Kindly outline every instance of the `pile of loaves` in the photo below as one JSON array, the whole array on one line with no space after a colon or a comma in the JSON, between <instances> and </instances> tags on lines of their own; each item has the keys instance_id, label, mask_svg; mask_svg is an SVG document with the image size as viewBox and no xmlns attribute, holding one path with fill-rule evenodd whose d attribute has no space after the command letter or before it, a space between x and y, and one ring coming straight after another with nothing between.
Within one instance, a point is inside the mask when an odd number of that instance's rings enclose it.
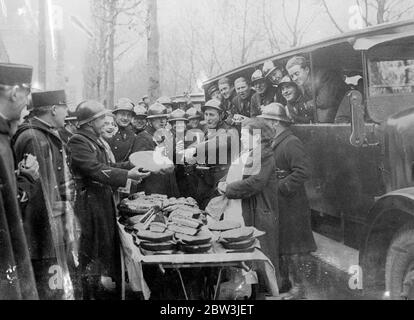
<instances>
[{"instance_id":1,"label":"pile of loaves","mask_svg":"<svg viewBox=\"0 0 414 320\"><path fill-rule=\"evenodd\" d=\"M213 245L213 239L218 239L218 243L227 251L246 251L253 250L256 244L255 228L243 227L237 222L223 221L207 224L206 213L199 209L196 201L191 198L168 198L162 195L152 195L148 196L141 193L133 195L122 201L118 208L126 226L126 230L131 232L137 240L137 244L146 255L157 254L168 254L179 253L198 254L211 252Z\"/></svg>"}]
</instances>

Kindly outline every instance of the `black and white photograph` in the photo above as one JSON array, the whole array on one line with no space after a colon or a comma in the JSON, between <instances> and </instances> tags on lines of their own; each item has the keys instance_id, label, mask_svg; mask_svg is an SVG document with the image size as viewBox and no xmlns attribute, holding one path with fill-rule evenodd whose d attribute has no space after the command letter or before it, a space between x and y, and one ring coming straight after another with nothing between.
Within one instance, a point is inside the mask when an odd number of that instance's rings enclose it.
<instances>
[{"instance_id":1,"label":"black and white photograph","mask_svg":"<svg viewBox=\"0 0 414 320\"><path fill-rule=\"evenodd\" d=\"M414 300L414 0L0 0L0 301L127 301L138 307L155 302L149 316L192 318L233 316L239 318L256 316L261 302L273 312L286 301Z\"/></svg>"}]
</instances>

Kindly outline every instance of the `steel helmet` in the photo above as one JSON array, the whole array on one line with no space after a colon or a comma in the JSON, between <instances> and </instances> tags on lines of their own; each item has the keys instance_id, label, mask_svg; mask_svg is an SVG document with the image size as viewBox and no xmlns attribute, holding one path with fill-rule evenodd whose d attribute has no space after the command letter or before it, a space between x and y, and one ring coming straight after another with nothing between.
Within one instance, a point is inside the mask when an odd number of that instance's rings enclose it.
<instances>
[{"instance_id":1,"label":"steel helmet","mask_svg":"<svg viewBox=\"0 0 414 320\"><path fill-rule=\"evenodd\" d=\"M286 85L292 85L297 86L297 84L293 81L292 80L290 77L291 76L285 76L285 78L284 76L279 84L280 89L281 88Z\"/></svg>"},{"instance_id":2,"label":"steel helmet","mask_svg":"<svg viewBox=\"0 0 414 320\"><path fill-rule=\"evenodd\" d=\"M169 122L184 121L188 121L186 114L186 112L180 109L177 109L171 113L169 118Z\"/></svg>"},{"instance_id":3,"label":"steel helmet","mask_svg":"<svg viewBox=\"0 0 414 320\"><path fill-rule=\"evenodd\" d=\"M163 105L171 105L173 104L171 99L169 97L163 96L164 97L160 97L156 102Z\"/></svg>"},{"instance_id":4,"label":"steel helmet","mask_svg":"<svg viewBox=\"0 0 414 320\"><path fill-rule=\"evenodd\" d=\"M104 105L96 101L90 100L83 102L79 104L76 110L77 118L79 122L78 123L79 126L89 123L111 112L105 108Z\"/></svg>"},{"instance_id":5,"label":"steel helmet","mask_svg":"<svg viewBox=\"0 0 414 320\"><path fill-rule=\"evenodd\" d=\"M286 109L282 104L278 103L272 103L268 105L263 107L262 108L262 115L258 116L258 118L281 121L287 123L292 123L292 122L287 115Z\"/></svg>"},{"instance_id":6,"label":"steel helmet","mask_svg":"<svg viewBox=\"0 0 414 320\"><path fill-rule=\"evenodd\" d=\"M165 106L159 103L156 103L149 107L147 115L147 119L164 118L168 118L167 110Z\"/></svg>"},{"instance_id":7,"label":"steel helmet","mask_svg":"<svg viewBox=\"0 0 414 320\"><path fill-rule=\"evenodd\" d=\"M125 98L120 98L116 104L115 109L112 113L116 113L120 111L128 111L132 113L135 111L133 110L135 105L134 104L131 99Z\"/></svg>"},{"instance_id":8,"label":"steel helmet","mask_svg":"<svg viewBox=\"0 0 414 320\"><path fill-rule=\"evenodd\" d=\"M254 85L254 83L260 80L264 80L265 78L262 71L261 70L257 70L252 74L251 81Z\"/></svg>"},{"instance_id":9,"label":"steel helmet","mask_svg":"<svg viewBox=\"0 0 414 320\"><path fill-rule=\"evenodd\" d=\"M139 105L135 107L134 110L135 115L133 116L143 118L147 118L147 110L144 106L140 105Z\"/></svg>"},{"instance_id":10,"label":"steel helmet","mask_svg":"<svg viewBox=\"0 0 414 320\"><path fill-rule=\"evenodd\" d=\"M221 101L220 101L216 99L213 99L209 101L202 107L202 111L205 112L206 110L206 109L210 108L218 110L220 112L222 112L223 111Z\"/></svg>"},{"instance_id":11,"label":"steel helmet","mask_svg":"<svg viewBox=\"0 0 414 320\"><path fill-rule=\"evenodd\" d=\"M197 119L201 119L202 117L202 115L196 108L192 107L193 108L188 109L186 113L188 120Z\"/></svg>"},{"instance_id":12,"label":"steel helmet","mask_svg":"<svg viewBox=\"0 0 414 320\"><path fill-rule=\"evenodd\" d=\"M262 69L263 71L263 73L266 78L274 71L280 68L273 63L273 61L269 61L271 60L265 62Z\"/></svg>"}]
</instances>

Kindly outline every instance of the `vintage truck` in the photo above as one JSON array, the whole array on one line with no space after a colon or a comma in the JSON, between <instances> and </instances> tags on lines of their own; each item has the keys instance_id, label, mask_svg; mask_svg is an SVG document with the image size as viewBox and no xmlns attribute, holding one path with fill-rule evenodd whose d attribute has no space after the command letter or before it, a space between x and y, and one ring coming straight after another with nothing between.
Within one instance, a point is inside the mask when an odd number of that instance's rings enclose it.
<instances>
[{"instance_id":1,"label":"vintage truck","mask_svg":"<svg viewBox=\"0 0 414 320\"><path fill-rule=\"evenodd\" d=\"M208 80L204 83L205 91L223 77L229 77L233 81L241 75L249 79L255 70L260 69L267 60L284 67L289 59L298 55L306 57L310 64L312 73L321 68L341 70L346 81L360 89L348 92L351 123L315 123L303 125L294 125L293 130L303 141L312 160L312 175L306 186L312 210L312 218L314 231L358 251L364 292L375 292L393 299L414 299L414 20L381 25L338 35L332 38L274 54L263 59L242 66Z\"/></svg>"}]
</instances>

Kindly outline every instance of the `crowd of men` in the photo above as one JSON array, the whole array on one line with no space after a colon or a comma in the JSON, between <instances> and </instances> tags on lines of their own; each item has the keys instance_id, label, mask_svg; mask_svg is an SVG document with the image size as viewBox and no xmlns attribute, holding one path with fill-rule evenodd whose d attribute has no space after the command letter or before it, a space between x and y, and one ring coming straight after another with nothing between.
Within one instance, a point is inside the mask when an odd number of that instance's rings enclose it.
<instances>
[{"instance_id":1,"label":"crowd of men","mask_svg":"<svg viewBox=\"0 0 414 320\"><path fill-rule=\"evenodd\" d=\"M292 299L304 295L302 264L303 256L316 249L310 225L310 212L304 185L309 176L309 162L302 144L289 129L292 123L334 122L338 110L348 90L343 78L335 72L323 71L312 72L305 58L297 56L291 59L284 68L269 61L252 75L251 82L241 77L233 81L224 77L208 88L209 101L200 110L190 105L177 108L169 97L162 97L152 104L146 96L138 104L127 98L119 99L111 112L97 101L82 101L73 112L69 113L64 91L31 92L32 67L4 63L0 67L0 176L1 180L0 222L0 299L68 299L72 298L99 299L105 296L109 281L119 284L121 266L116 206L122 193L145 192L149 194L163 194L169 197L193 197L204 210L211 199L218 195L218 186L227 175L232 162L240 153L240 134L242 123L248 119L262 118L274 134L272 141L277 169L278 206L281 289ZM174 162L175 170L151 174L136 167L129 161L131 155L138 152L153 151L162 146ZM30 113L23 118L22 111L31 102ZM60 280L52 287L50 278L56 275Z\"/></svg>"}]
</instances>

